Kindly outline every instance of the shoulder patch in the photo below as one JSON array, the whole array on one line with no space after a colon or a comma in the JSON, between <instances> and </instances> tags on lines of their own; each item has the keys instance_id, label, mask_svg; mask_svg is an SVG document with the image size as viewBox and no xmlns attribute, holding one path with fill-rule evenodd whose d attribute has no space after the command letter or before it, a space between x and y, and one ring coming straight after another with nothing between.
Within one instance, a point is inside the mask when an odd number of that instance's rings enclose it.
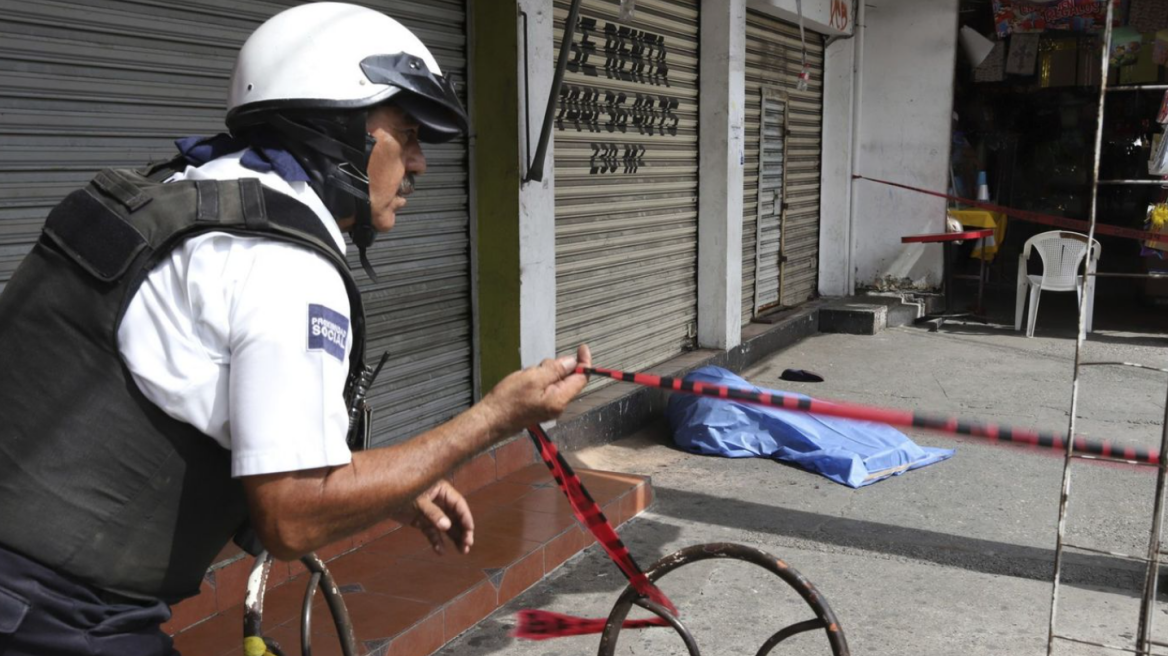
<instances>
[{"instance_id":1,"label":"shoulder patch","mask_svg":"<svg viewBox=\"0 0 1168 656\"><path fill-rule=\"evenodd\" d=\"M347 317L322 305L316 304L309 304L308 318L307 351L323 351L343 362L346 342L350 324Z\"/></svg>"}]
</instances>

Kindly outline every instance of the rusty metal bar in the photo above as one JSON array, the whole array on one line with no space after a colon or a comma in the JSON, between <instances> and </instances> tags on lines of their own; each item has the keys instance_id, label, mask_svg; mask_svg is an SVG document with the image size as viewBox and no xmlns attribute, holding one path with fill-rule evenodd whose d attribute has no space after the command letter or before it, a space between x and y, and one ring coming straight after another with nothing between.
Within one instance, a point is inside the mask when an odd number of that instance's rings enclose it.
<instances>
[{"instance_id":1,"label":"rusty metal bar","mask_svg":"<svg viewBox=\"0 0 1168 656\"><path fill-rule=\"evenodd\" d=\"M1156 463L1125 459L1118 457L1073 453L1070 458L1096 461L1111 462L1125 464L1142 467L1156 467Z\"/></svg>"},{"instance_id":2,"label":"rusty metal bar","mask_svg":"<svg viewBox=\"0 0 1168 656\"><path fill-rule=\"evenodd\" d=\"M257 557L249 574L244 607L244 645L246 650L248 645L257 642L266 644L262 636L262 624L263 602L272 563L272 557L266 551L262 551Z\"/></svg>"},{"instance_id":3,"label":"rusty metal bar","mask_svg":"<svg viewBox=\"0 0 1168 656\"><path fill-rule=\"evenodd\" d=\"M1158 84L1150 84L1148 85L1128 85L1108 87L1106 88L1106 92L1119 92L1142 91L1161 91L1168 90L1168 85Z\"/></svg>"},{"instance_id":4,"label":"rusty metal bar","mask_svg":"<svg viewBox=\"0 0 1168 656\"><path fill-rule=\"evenodd\" d=\"M821 620L817 619L812 619L785 627L770 638L762 647L759 651L756 656L768 656L771 651L779 644L786 639L795 635L812 630L824 628Z\"/></svg>"},{"instance_id":5,"label":"rusty metal bar","mask_svg":"<svg viewBox=\"0 0 1168 656\"><path fill-rule=\"evenodd\" d=\"M1165 491L1168 484L1168 467L1161 461L1157 478L1153 515L1153 523L1149 540L1147 569L1143 597L1141 601L1141 613L1137 638L1137 649L1144 653L1150 653L1160 567L1162 556L1161 542L1165 501ZM1168 454L1168 396L1166 398L1161 440L1161 459Z\"/></svg>"},{"instance_id":6,"label":"rusty metal bar","mask_svg":"<svg viewBox=\"0 0 1168 656\"><path fill-rule=\"evenodd\" d=\"M1141 185L1158 186L1168 186L1168 180L1162 179L1117 179L1115 180L1101 180L1096 184L1110 186L1124 185L1137 186Z\"/></svg>"},{"instance_id":7,"label":"rusty metal bar","mask_svg":"<svg viewBox=\"0 0 1168 656\"><path fill-rule=\"evenodd\" d=\"M528 169L522 183L534 181L539 182L543 181L545 163L558 101L575 33L581 0L572 0L565 24L560 50L544 116L536 152L533 159L527 163ZM529 134L524 139L531 138Z\"/></svg>"},{"instance_id":8,"label":"rusty metal bar","mask_svg":"<svg viewBox=\"0 0 1168 656\"><path fill-rule=\"evenodd\" d=\"M313 552L301 558L301 561L309 571L315 575L319 574L319 586L332 615L339 640L343 656L357 656L358 652L351 619L337 585L331 574L321 559Z\"/></svg>"},{"instance_id":9,"label":"rusty metal bar","mask_svg":"<svg viewBox=\"0 0 1168 656\"><path fill-rule=\"evenodd\" d=\"M1141 273L1119 273L1097 272L1087 272L1088 276L1099 278L1101 277L1124 278L1149 278L1153 279L1160 278L1168 278L1168 272L1159 273L1155 272Z\"/></svg>"},{"instance_id":10,"label":"rusty metal bar","mask_svg":"<svg viewBox=\"0 0 1168 656\"><path fill-rule=\"evenodd\" d=\"M321 574L314 572L311 576L305 594L304 600L302 605L301 624L301 634L302 656L312 656L311 637L312 605L315 597L315 593L321 580Z\"/></svg>"},{"instance_id":11,"label":"rusty metal bar","mask_svg":"<svg viewBox=\"0 0 1168 656\"><path fill-rule=\"evenodd\" d=\"M1118 552L1110 551L1066 543L1063 544L1064 549L1072 549L1085 552L1131 560L1139 562L1148 562L1148 557L1131 555Z\"/></svg>"},{"instance_id":12,"label":"rusty metal bar","mask_svg":"<svg viewBox=\"0 0 1168 656\"><path fill-rule=\"evenodd\" d=\"M1056 630L1058 595L1063 559L1063 546L1066 534L1067 512L1071 481L1071 469L1079 396L1079 383L1086 332L1086 313L1087 303L1081 303L1079 307L1069 421L1068 426L1066 455L1064 462L1054 563L1049 621L1047 656L1053 656ZM1092 173L1092 189L1087 240L1087 252L1083 262L1091 262L1098 212L1098 201L1100 178L1100 169L1109 60L1109 47L1113 30L1114 4L1109 2L1107 6L1107 13L1100 57L1100 68L1101 72L1097 106L1097 121L1094 145ZM1083 275L1080 280L1079 298L1085 298L1088 277Z\"/></svg>"},{"instance_id":13,"label":"rusty metal bar","mask_svg":"<svg viewBox=\"0 0 1168 656\"><path fill-rule=\"evenodd\" d=\"M325 565L315 554L308 554L300 559L311 574L302 607L301 634L303 656L311 656L311 645L310 641L312 601L316 589L320 588L333 617L343 656L356 656L358 652L351 620L338 586ZM262 653L269 652L282 656L282 651L273 641L263 636L263 605L268 580L273 560L268 552L262 551L257 557L248 579L244 611L244 653Z\"/></svg>"},{"instance_id":14,"label":"rusty metal bar","mask_svg":"<svg viewBox=\"0 0 1168 656\"><path fill-rule=\"evenodd\" d=\"M1097 647L1134 654L1140 652L1130 647L1126 647L1097 642L1063 635L1053 635L1051 639L1056 639L1074 643ZM1146 656L1168 656L1168 654L1149 654Z\"/></svg>"},{"instance_id":15,"label":"rusty metal bar","mask_svg":"<svg viewBox=\"0 0 1168 656\"><path fill-rule=\"evenodd\" d=\"M770 649L787 637L816 628L824 630L834 656L851 656L843 630L823 595L799 572L783 561L753 547L728 543L712 543L689 547L660 559L645 574L653 583L673 571L691 563L712 559L725 559L743 561L762 567L779 577L800 595L816 615L814 619L790 625L768 640ZM687 641L688 632L676 617L671 619L668 612L645 599L630 585L624 590L611 611L603 632L598 652L598 656L613 656L622 626L634 603L668 620L683 638L692 656L699 656L691 636ZM765 656L766 651L759 653Z\"/></svg>"},{"instance_id":16,"label":"rusty metal bar","mask_svg":"<svg viewBox=\"0 0 1168 656\"><path fill-rule=\"evenodd\" d=\"M1119 366L1137 368L1148 370L1156 371L1164 373L1168 373L1168 368L1164 368L1154 367L1137 363L1133 363L1120 361L1096 361L1080 363L1080 366Z\"/></svg>"},{"instance_id":17,"label":"rusty metal bar","mask_svg":"<svg viewBox=\"0 0 1168 656\"><path fill-rule=\"evenodd\" d=\"M691 633L683 623L665 607L649 599L642 597L633 599L633 603L651 612L667 621L670 625L681 637L685 645L690 656L701 656L700 651Z\"/></svg>"}]
</instances>

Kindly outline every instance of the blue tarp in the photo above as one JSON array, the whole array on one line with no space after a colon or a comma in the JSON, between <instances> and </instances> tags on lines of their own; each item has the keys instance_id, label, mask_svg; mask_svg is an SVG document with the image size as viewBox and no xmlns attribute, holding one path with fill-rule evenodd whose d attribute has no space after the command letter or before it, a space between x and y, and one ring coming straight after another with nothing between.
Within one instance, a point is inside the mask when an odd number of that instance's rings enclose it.
<instances>
[{"instance_id":1,"label":"blue tarp","mask_svg":"<svg viewBox=\"0 0 1168 656\"><path fill-rule=\"evenodd\" d=\"M677 446L695 453L731 457L765 457L793 463L842 484L856 488L949 458L954 454L953 450L918 446L900 431L883 424L809 414L686 394L673 394L669 401L667 412ZM705 382L764 392L728 370L711 366L698 369L686 376L686 380Z\"/></svg>"}]
</instances>

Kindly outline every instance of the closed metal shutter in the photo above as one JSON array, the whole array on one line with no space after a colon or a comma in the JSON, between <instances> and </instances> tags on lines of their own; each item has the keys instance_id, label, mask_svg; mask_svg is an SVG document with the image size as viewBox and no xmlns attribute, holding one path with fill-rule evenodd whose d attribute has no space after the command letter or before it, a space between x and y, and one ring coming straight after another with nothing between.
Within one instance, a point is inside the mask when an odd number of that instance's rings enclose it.
<instances>
[{"instance_id":1,"label":"closed metal shutter","mask_svg":"<svg viewBox=\"0 0 1168 656\"><path fill-rule=\"evenodd\" d=\"M174 156L173 138L222 132L226 89L236 52L251 31L272 14L299 2L201 0L173 3L162 0L41 0L0 4L0 287L35 242L47 212L67 193L85 184L101 167L137 167ZM376 407L374 441L382 445L425 430L469 406L473 397L467 147L462 139L451 144L425 148L429 167L391 235L381 237L370 254L383 282L364 284L372 359L387 349L393 354L371 396ZM401 20L431 48L445 72L465 81L465 0L372 0L363 3Z\"/></svg>"},{"instance_id":2,"label":"closed metal shutter","mask_svg":"<svg viewBox=\"0 0 1168 656\"><path fill-rule=\"evenodd\" d=\"M558 105L555 138L556 265L557 302L556 349L571 354L579 343L589 343L598 364L636 371L655 365L692 347L696 330L696 289L698 126L698 0L637 0L632 20L618 23L619 3L612 0L584 0ZM555 29L557 53L570 4L565 0L555 0Z\"/></svg>"},{"instance_id":3,"label":"closed metal shutter","mask_svg":"<svg viewBox=\"0 0 1168 656\"><path fill-rule=\"evenodd\" d=\"M744 198L743 237L743 287L742 318L744 325L760 313L778 304L781 273L779 253L781 249L781 221L786 133L786 95L773 87L760 88L760 120L756 137L747 147L752 161L744 174L745 188L753 197L750 209Z\"/></svg>"},{"instance_id":4,"label":"closed metal shutter","mask_svg":"<svg viewBox=\"0 0 1168 656\"><path fill-rule=\"evenodd\" d=\"M806 30L808 64L812 67L808 91L797 91L798 76L802 69L801 46L798 27L748 9L747 16L746 88L747 162L752 164L752 148L757 148L762 104L762 86L773 87L787 95L786 112L787 130L783 171L784 194L779 242L764 243L764 248L775 248L780 242L785 260L780 266L781 293L778 299L784 307L796 306L814 297L817 291L819 244L819 227L823 78L823 36ZM757 217L757 174L748 169L745 174L744 235L744 300L748 286L753 291L754 281L747 278L748 236L754 234ZM769 259L771 252L763 252L763 259Z\"/></svg>"}]
</instances>

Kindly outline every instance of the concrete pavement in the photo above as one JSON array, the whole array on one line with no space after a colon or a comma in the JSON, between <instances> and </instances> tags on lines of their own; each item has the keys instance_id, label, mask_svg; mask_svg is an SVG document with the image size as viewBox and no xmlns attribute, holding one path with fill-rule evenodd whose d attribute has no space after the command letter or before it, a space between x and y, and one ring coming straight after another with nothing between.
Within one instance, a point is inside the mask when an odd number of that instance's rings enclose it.
<instances>
[{"instance_id":1,"label":"concrete pavement","mask_svg":"<svg viewBox=\"0 0 1168 656\"><path fill-rule=\"evenodd\" d=\"M651 475L657 496L655 507L621 531L631 550L643 566L684 546L717 540L751 544L780 557L809 577L827 598L844 626L854 654L1045 654L1062 458L1055 454L910 431L920 444L958 448L955 458L856 491L784 464L762 460L733 460L689 455L670 446L668 426L658 424L627 440L573 454L588 466ZM1069 331L1040 329L1038 337L1028 340L1004 325L948 324L938 334L915 328L893 328L874 336L816 335L742 373L757 385L868 404L909 408L1064 430L1068 419L1074 342ZM680 607L704 654L754 654L769 635L783 626L811 617L810 611L768 574L744 564L720 561L684 568L666 578L662 587ZM544 642L520 642L507 636L519 608L539 608L592 617L605 617L625 583L619 572L595 546L439 653L521 656L594 653L599 642L595 635ZM1154 482L1153 469L1085 463L1074 467L1068 539L1093 548L1137 554L1146 551ZM1076 554L1068 559L1060 608L1059 630L1091 640L1128 644L1136 628L1141 572L1140 565L1112 556ZM1083 375L1080 434L1147 446L1158 444L1168 376L1155 372L1093 368ZM1089 341L1089 359L1132 361L1168 368L1168 338L1103 330ZM658 629L624 634L618 654L682 654L685 648L672 632ZM822 634L805 634L783 644L775 654L829 654ZM827 378L820 384L787 383L777 377L787 367L810 369ZM1056 654L1100 653L1099 649L1067 645ZM1168 640L1167 605L1157 636Z\"/></svg>"}]
</instances>

